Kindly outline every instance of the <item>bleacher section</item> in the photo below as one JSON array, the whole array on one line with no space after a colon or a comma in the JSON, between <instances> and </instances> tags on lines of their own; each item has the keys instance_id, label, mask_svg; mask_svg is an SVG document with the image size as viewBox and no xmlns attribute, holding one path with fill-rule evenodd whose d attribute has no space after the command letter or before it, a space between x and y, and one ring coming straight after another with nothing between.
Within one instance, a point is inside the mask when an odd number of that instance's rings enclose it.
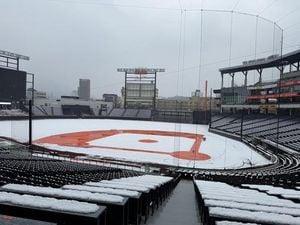
<instances>
[{"instance_id":1,"label":"bleacher section","mask_svg":"<svg viewBox=\"0 0 300 225\"><path fill-rule=\"evenodd\" d=\"M118 117L123 117L124 114L126 109L120 108L116 108L112 109L112 110L109 114L108 116L111 117L116 117L120 118Z\"/></svg>"},{"instance_id":2,"label":"bleacher section","mask_svg":"<svg viewBox=\"0 0 300 225\"><path fill-rule=\"evenodd\" d=\"M9 109L2 109L4 110L0 110L0 117L5 116L28 116L28 114L24 112L19 109L13 109L7 110Z\"/></svg>"},{"instance_id":3,"label":"bleacher section","mask_svg":"<svg viewBox=\"0 0 300 225\"><path fill-rule=\"evenodd\" d=\"M33 115L36 116L72 116L77 115L75 116L88 115L98 115L99 111L100 110L93 109L88 106L69 106L67 105L60 107L40 106L34 105L32 108ZM28 111L28 106L27 109Z\"/></svg>"},{"instance_id":4,"label":"bleacher section","mask_svg":"<svg viewBox=\"0 0 300 225\"><path fill-rule=\"evenodd\" d=\"M104 179L120 178L119 177L135 175L134 172L123 171L119 169L102 167L91 165L80 164L76 163L57 160L52 160L34 157L19 157L21 156L7 158L6 154L3 158L0 154L0 159L1 163L0 168L1 173L0 178L0 184L12 183L25 184L30 184L44 186L60 187L66 184L81 184L88 181L98 181Z\"/></svg>"},{"instance_id":5,"label":"bleacher section","mask_svg":"<svg viewBox=\"0 0 300 225\"><path fill-rule=\"evenodd\" d=\"M193 121L193 112L191 111L170 110L169 110L155 110L153 113L153 120L158 121L170 122L183 123L192 123Z\"/></svg>"},{"instance_id":6,"label":"bleacher section","mask_svg":"<svg viewBox=\"0 0 300 225\"><path fill-rule=\"evenodd\" d=\"M137 119L146 120L150 120L152 116L152 112L151 110L143 109L128 109L118 108L114 108L108 115L108 117L118 119L127 119L125 118L132 119Z\"/></svg>"},{"instance_id":7,"label":"bleacher section","mask_svg":"<svg viewBox=\"0 0 300 225\"><path fill-rule=\"evenodd\" d=\"M288 152L278 150L274 147L270 146L263 146L261 142L255 141L251 138L242 140L246 144L258 153L269 159L271 162L270 164L262 166L257 166L249 164L248 168L234 169L178 169L175 171L179 173L186 177L194 177L197 179L204 179L214 181L218 181L230 183L235 185L243 183L246 184L273 185L284 187L293 187L300 186L300 154L292 154Z\"/></svg>"},{"instance_id":8,"label":"bleacher section","mask_svg":"<svg viewBox=\"0 0 300 225\"><path fill-rule=\"evenodd\" d=\"M293 225L300 224L300 204L282 196L279 197L269 192L261 191L269 188L275 190L279 190L274 187L258 185L253 186L245 185L233 186L225 183L194 179L194 185L198 200L200 212L203 224L210 225L217 225L224 224L231 225L248 223L246 224L279 225L287 225L285 224ZM279 189L286 192L296 194L294 193L300 194L300 190L284 189Z\"/></svg>"},{"instance_id":9,"label":"bleacher section","mask_svg":"<svg viewBox=\"0 0 300 225\"><path fill-rule=\"evenodd\" d=\"M114 119L127 119L148 120L152 120L152 110L144 109L131 109L115 108L110 111L101 111L101 115L99 108L92 108L88 106L80 106L66 105L62 105L62 107L57 107L40 105L32 105L32 112L34 116L43 117L48 117L55 116L53 117L70 116L87 116L85 117L94 116L101 116L104 118L108 117ZM22 117L27 116L29 114L20 110L0 110L0 117L5 117L18 116ZM24 110L29 111L28 106L25 106Z\"/></svg>"},{"instance_id":10,"label":"bleacher section","mask_svg":"<svg viewBox=\"0 0 300 225\"><path fill-rule=\"evenodd\" d=\"M126 109L123 115L123 117L128 118L136 118L138 113L138 109Z\"/></svg>"},{"instance_id":11,"label":"bleacher section","mask_svg":"<svg viewBox=\"0 0 300 225\"><path fill-rule=\"evenodd\" d=\"M146 119L152 118L151 117L151 110L140 109L137 114L137 118Z\"/></svg>"},{"instance_id":12,"label":"bleacher section","mask_svg":"<svg viewBox=\"0 0 300 225\"><path fill-rule=\"evenodd\" d=\"M94 115L92 110L89 106L85 105L62 105L62 110L64 115L74 115L78 116L87 115Z\"/></svg>"},{"instance_id":13,"label":"bleacher section","mask_svg":"<svg viewBox=\"0 0 300 225\"><path fill-rule=\"evenodd\" d=\"M243 125L242 134L245 138L249 137L256 138L266 139L274 143L282 145L295 151L300 151L300 119L295 117L282 116L278 117L277 116L249 115L243 117L243 124L241 124L241 115L220 115L212 117L212 119L210 128L241 136L241 127Z\"/></svg>"},{"instance_id":14,"label":"bleacher section","mask_svg":"<svg viewBox=\"0 0 300 225\"><path fill-rule=\"evenodd\" d=\"M209 175L214 179L219 180L219 178L224 181L228 178L228 182L237 183L235 182L242 183L240 182L259 184L271 184L283 186L296 186L300 184L300 156L292 155L284 153L279 153L276 155L272 155L274 163L268 166L261 167L257 168L253 168L237 170L215 171ZM199 177L206 176L202 173L199 173Z\"/></svg>"},{"instance_id":15,"label":"bleacher section","mask_svg":"<svg viewBox=\"0 0 300 225\"><path fill-rule=\"evenodd\" d=\"M0 215L2 214L11 216L58 223L59 224L68 224L83 225L87 224L104 225L117 225L140 224L142 220L146 221L152 212L160 206L178 182L178 178L154 175L146 175L140 172L119 169L93 165L33 156L25 146L2 140L0 147ZM0 216L0 224L2 219Z\"/></svg>"}]
</instances>

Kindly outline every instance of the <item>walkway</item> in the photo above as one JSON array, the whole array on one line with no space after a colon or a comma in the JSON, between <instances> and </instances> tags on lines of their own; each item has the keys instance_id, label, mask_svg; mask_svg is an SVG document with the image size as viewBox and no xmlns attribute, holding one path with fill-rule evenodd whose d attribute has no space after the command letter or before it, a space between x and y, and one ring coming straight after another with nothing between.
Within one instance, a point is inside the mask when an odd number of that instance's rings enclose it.
<instances>
[{"instance_id":1,"label":"walkway","mask_svg":"<svg viewBox=\"0 0 300 225\"><path fill-rule=\"evenodd\" d=\"M185 224L192 225L201 225L199 211L198 209L196 195L194 189L192 180L181 180L173 192L165 202L161 205L159 209L155 211L155 214L148 219L147 225L181 225Z\"/></svg>"}]
</instances>

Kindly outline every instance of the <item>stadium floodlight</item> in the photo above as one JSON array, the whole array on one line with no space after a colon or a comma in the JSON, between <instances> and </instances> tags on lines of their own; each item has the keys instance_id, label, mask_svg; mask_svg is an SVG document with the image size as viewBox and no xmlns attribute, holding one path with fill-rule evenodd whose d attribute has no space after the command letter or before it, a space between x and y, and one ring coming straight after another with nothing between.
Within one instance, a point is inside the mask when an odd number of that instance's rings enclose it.
<instances>
[{"instance_id":1,"label":"stadium floodlight","mask_svg":"<svg viewBox=\"0 0 300 225\"><path fill-rule=\"evenodd\" d=\"M118 67L117 72L124 72L128 74L154 74L158 72L165 72L165 69L161 68L119 68Z\"/></svg>"},{"instance_id":2,"label":"stadium floodlight","mask_svg":"<svg viewBox=\"0 0 300 225\"><path fill-rule=\"evenodd\" d=\"M8 57L10 57L18 59L26 60L30 60L30 57L14 53L8 52L9 51L0 50L0 55Z\"/></svg>"}]
</instances>

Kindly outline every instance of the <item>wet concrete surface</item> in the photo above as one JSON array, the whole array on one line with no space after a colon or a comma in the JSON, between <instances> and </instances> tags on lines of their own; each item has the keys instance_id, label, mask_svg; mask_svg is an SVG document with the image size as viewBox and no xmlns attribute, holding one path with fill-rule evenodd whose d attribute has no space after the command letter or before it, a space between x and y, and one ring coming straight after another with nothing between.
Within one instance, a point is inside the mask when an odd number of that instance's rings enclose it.
<instances>
[{"instance_id":1,"label":"wet concrete surface","mask_svg":"<svg viewBox=\"0 0 300 225\"><path fill-rule=\"evenodd\" d=\"M183 224L190 225L201 225L201 223L196 194L194 190L193 181L189 180L181 180L173 192L165 202L161 205L159 209L155 211L154 215L150 217L146 224L147 225L185 225Z\"/></svg>"}]
</instances>

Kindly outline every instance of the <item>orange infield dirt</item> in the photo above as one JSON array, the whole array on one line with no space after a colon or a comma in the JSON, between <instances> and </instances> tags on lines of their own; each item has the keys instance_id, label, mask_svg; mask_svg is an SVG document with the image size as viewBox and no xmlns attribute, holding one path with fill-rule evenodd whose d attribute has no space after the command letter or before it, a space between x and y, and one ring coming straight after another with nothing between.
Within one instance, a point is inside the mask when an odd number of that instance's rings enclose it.
<instances>
[{"instance_id":1,"label":"orange infield dirt","mask_svg":"<svg viewBox=\"0 0 300 225\"><path fill-rule=\"evenodd\" d=\"M150 130L102 130L98 131L87 131L55 135L39 139L34 141L34 143L39 144L56 144L62 146L74 147L89 148L97 148L128 151L140 152L160 154L169 155L180 159L191 160L206 160L210 159L210 156L206 154L200 152L200 147L204 136L201 134L196 134L181 132L164 131ZM153 135L153 138L137 140L140 142L145 143L150 145L159 141L155 139L155 136L183 137L195 140L190 150L185 151L165 152L153 150L147 150L131 148L114 147L106 146L100 146L90 145L89 142L99 139L116 135L118 134L134 134L149 135Z\"/></svg>"}]
</instances>

